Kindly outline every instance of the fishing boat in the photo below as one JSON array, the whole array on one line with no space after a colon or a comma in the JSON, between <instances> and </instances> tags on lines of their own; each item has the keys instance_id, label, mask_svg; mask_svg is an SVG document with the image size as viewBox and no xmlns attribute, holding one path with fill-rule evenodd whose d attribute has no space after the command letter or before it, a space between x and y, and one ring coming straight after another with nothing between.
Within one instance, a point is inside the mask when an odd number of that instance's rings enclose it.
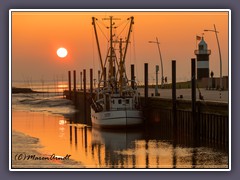
<instances>
[{"instance_id":1,"label":"fishing boat","mask_svg":"<svg viewBox=\"0 0 240 180\"><path fill-rule=\"evenodd\" d=\"M97 18L92 17L92 24L94 28L95 35L98 51L101 66L101 70L99 74L99 78L98 87L94 91L94 95L91 100L91 115L92 125L96 127L105 128L117 128L133 126L141 125L143 122L143 116L140 105L139 96L135 80L134 75L131 75L130 81L127 76L125 64L127 51L129 43L130 36L132 32L132 28L134 23L134 17L131 17L126 20L129 21L129 28L127 32L124 40L113 32L117 27L114 20L118 20L111 16L108 18L104 18L104 20L109 20L110 24L107 28L110 34L109 37L109 47L107 55L104 62L103 62L101 53L96 24Z\"/></svg>"}]
</instances>

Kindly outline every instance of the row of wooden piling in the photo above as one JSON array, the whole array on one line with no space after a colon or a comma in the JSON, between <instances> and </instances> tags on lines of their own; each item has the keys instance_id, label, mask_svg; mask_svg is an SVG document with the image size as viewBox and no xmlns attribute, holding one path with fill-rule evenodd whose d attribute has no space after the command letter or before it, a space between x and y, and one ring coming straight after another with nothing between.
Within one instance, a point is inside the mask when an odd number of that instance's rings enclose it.
<instances>
[{"instance_id":1,"label":"row of wooden piling","mask_svg":"<svg viewBox=\"0 0 240 180\"><path fill-rule=\"evenodd\" d=\"M150 115L151 116L147 115L149 119L154 119L161 122L158 123L165 128L170 128L173 133L172 134L174 139L178 139L179 141L183 140L190 138L192 142L196 143L200 142L211 143L215 143L224 145L228 145L229 131L229 120L227 115L223 115L204 113L201 112L201 106L196 104L196 62L195 58L191 58L191 93L192 91L191 111L177 110L176 87L176 62L174 59L172 62L172 109L168 110L169 114L162 117L162 109L156 109L156 107L151 107L150 109L148 98L148 65L144 64L145 70L144 69L145 75L145 106ZM171 121L171 129L168 122L164 121ZM196 111L196 107L198 107L198 111Z\"/></svg>"},{"instance_id":2,"label":"row of wooden piling","mask_svg":"<svg viewBox=\"0 0 240 180\"><path fill-rule=\"evenodd\" d=\"M180 144L191 145L195 142L195 146L200 145L208 144L209 145L217 145L223 147L227 147L229 142L228 139L229 130L228 121L228 116L226 115L213 114L202 112L196 112L196 116L193 120L192 112L187 110L177 110L176 114L177 118L174 122L173 119L173 114L171 109L161 109L150 107L148 117L149 120L147 124L149 126L156 126L160 132L159 133L165 140L169 140L173 139ZM198 122L198 126L196 128L194 125L195 120Z\"/></svg>"},{"instance_id":3,"label":"row of wooden piling","mask_svg":"<svg viewBox=\"0 0 240 180\"><path fill-rule=\"evenodd\" d=\"M193 57L191 60L191 77L192 91L191 111L184 111L177 109L176 88L176 60L172 60L172 107L166 109L171 113L165 117L165 120L170 121L170 122L163 123L163 126L173 132L180 132L180 134L184 134L188 137L190 137L195 140L203 140L207 142L214 142L222 144L228 144L229 122L228 116L217 115L215 114L202 113L196 104L196 61ZM86 71L84 68L83 72L84 73L80 72L80 90L82 90L82 83L83 85L83 91L80 92L84 95L80 96L76 89L76 71L73 71L73 92L71 86L71 71L68 72L69 82L69 89L68 91L69 99L72 99L75 105L81 104L79 108L83 115L82 117L84 118L86 122L90 119L90 115L88 98L91 98L93 93L93 71L94 70L90 69L90 90L91 91L87 92L86 85ZM163 119L164 119L160 112L164 109L155 109L158 107L152 107L152 109L149 109L150 103L148 96L148 65L146 62L144 65L144 83L145 87L144 92L144 102L142 103L146 118L149 122L153 118L157 118L152 116L154 111L158 111L157 116L161 116L160 120L162 123ZM134 82L135 78L134 69L134 65L131 65L131 85L134 89ZM106 80L106 69L104 69L103 80ZM178 137L179 138L182 136L175 134L174 138ZM79 101L84 101L80 103ZM171 128L168 126L171 125ZM151 114L151 116L148 115Z\"/></svg>"}]
</instances>

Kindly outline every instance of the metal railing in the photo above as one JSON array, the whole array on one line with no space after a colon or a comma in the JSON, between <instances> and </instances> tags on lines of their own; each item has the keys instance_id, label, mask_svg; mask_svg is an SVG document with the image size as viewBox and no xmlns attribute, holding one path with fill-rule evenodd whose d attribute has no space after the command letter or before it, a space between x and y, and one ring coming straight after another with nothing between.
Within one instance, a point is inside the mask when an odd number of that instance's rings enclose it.
<instances>
[{"instance_id":1,"label":"metal railing","mask_svg":"<svg viewBox=\"0 0 240 180\"><path fill-rule=\"evenodd\" d=\"M194 51L195 55L202 54L206 54L210 55L211 54L211 50L196 50Z\"/></svg>"}]
</instances>

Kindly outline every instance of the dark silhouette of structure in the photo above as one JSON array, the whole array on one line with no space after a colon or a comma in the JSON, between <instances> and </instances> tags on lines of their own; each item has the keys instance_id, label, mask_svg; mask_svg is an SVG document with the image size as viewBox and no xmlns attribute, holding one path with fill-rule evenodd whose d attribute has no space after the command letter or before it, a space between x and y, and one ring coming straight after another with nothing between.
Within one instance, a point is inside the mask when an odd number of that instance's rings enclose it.
<instances>
[{"instance_id":1,"label":"dark silhouette of structure","mask_svg":"<svg viewBox=\"0 0 240 180\"><path fill-rule=\"evenodd\" d=\"M209 78L209 55L211 54L211 50L208 50L207 43L205 42L203 36L199 44L198 45L198 50L195 50L195 54L197 57L197 80L201 80L203 78Z\"/></svg>"}]
</instances>

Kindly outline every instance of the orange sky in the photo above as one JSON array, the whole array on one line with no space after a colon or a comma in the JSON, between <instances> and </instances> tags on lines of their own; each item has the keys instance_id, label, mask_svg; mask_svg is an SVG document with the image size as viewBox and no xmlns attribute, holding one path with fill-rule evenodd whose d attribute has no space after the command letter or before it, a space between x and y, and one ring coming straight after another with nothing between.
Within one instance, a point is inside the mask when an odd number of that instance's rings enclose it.
<instances>
[{"instance_id":1,"label":"orange sky","mask_svg":"<svg viewBox=\"0 0 240 180\"><path fill-rule=\"evenodd\" d=\"M93 32L92 21L91 17L94 16L100 19L106 17L113 16L124 20L131 16L134 16L134 30L131 37L131 43L128 52L126 66L129 72L131 63L135 63L137 80L143 81L143 73L144 63L149 63L149 78L150 84L154 77L155 64L161 65L156 44L149 44L148 41L153 40L158 37L162 54L164 70L164 74L171 82L171 60L175 59L177 62L177 81L183 81L190 80L191 67L190 63L190 59L195 57L194 52L196 48L196 34L201 35L204 29L213 29L213 24L215 24L219 32L219 38L222 55L223 69L223 75L228 75L228 47L229 43L228 20L228 12L12 12L12 77L13 81L18 80L23 81L27 78L40 81L42 77L45 80L53 80L55 76L67 78L67 70L76 70L78 77L80 71L85 68L87 69L87 74L89 74L89 68L94 68L94 75L97 79L97 71L99 68L99 63L95 38ZM204 36L209 48L212 52L210 56L210 70L214 72L215 76L219 76L219 56L216 38L214 32L206 32ZM99 35L103 57L105 60L106 48L106 39L99 30ZM59 47L65 47L68 51L68 56L63 59L57 57L56 52ZM103 32L108 35L103 26L100 26ZM109 22L103 21L105 25ZM115 21L118 24L122 21Z\"/></svg>"}]
</instances>

